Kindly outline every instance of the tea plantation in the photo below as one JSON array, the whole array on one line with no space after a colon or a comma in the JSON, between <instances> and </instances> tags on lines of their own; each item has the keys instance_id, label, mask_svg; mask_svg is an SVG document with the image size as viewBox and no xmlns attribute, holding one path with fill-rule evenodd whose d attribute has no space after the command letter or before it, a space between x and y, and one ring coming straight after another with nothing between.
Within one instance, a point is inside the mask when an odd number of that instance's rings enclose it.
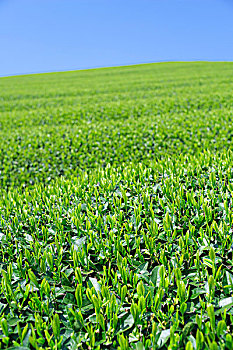
<instances>
[{"instance_id":1,"label":"tea plantation","mask_svg":"<svg viewBox=\"0 0 233 350\"><path fill-rule=\"evenodd\" d=\"M0 349L108 349L133 350L166 349L233 349L233 94L233 63L196 63L164 63L71 72L0 78L0 263Z\"/></svg>"}]
</instances>

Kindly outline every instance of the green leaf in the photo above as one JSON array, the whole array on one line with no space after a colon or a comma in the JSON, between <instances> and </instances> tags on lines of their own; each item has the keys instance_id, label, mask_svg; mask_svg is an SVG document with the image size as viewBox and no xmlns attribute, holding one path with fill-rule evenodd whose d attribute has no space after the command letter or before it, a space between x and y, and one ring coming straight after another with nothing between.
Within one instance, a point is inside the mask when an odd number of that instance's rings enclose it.
<instances>
[{"instance_id":1,"label":"green leaf","mask_svg":"<svg viewBox=\"0 0 233 350\"><path fill-rule=\"evenodd\" d=\"M140 342L137 342L136 345L135 343L133 348L136 350L145 350L145 348L142 342L138 341Z\"/></svg>"},{"instance_id":2,"label":"green leaf","mask_svg":"<svg viewBox=\"0 0 233 350\"><path fill-rule=\"evenodd\" d=\"M230 308L233 304L233 297L229 297L227 298L221 299L219 302L219 307L221 308L225 308L223 309L227 308Z\"/></svg>"},{"instance_id":3,"label":"green leaf","mask_svg":"<svg viewBox=\"0 0 233 350\"><path fill-rule=\"evenodd\" d=\"M35 275L32 270L29 270L28 273L30 279L33 284L38 288L39 288L39 284L37 279Z\"/></svg>"},{"instance_id":4,"label":"green leaf","mask_svg":"<svg viewBox=\"0 0 233 350\"><path fill-rule=\"evenodd\" d=\"M134 319L132 315L130 313L127 317L127 318L124 319L123 323L120 327L120 329L118 333L121 334L119 333L125 332L131 328L134 324Z\"/></svg>"},{"instance_id":5,"label":"green leaf","mask_svg":"<svg viewBox=\"0 0 233 350\"><path fill-rule=\"evenodd\" d=\"M163 347L166 343L170 337L170 329L165 329L167 330L164 330L160 333L159 338L157 344L159 348Z\"/></svg>"},{"instance_id":6,"label":"green leaf","mask_svg":"<svg viewBox=\"0 0 233 350\"><path fill-rule=\"evenodd\" d=\"M7 322L9 326L13 326L17 325L18 321L20 321L20 319L13 317L11 319L10 317L7 321Z\"/></svg>"},{"instance_id":7,"label":"green leaf","mask_svg":"<svg viewBox=\"0 0 233 350\"><path fill-rule=\"evenodd\" d=\"M29 338L31 334L31 329L28 329L26 335L24 336L23 345L28 347L29 345Z\"/></svg>"},{"instance_id":8,"label":"green leaf","mask_svg":"<svg viewBox=\"0 0 233 350\"><path fill-rule=\"evenodd\" d=\"M92 278L90 277L89 279L91 283L91 284L95 289L97 293L100 292L101 292L101 287L96 278Z\"/></svg>"},{"instance_id":9,"label":"green leaf","mask_svg":"<svg viewBox=\"0 0 233 350\"><path fill-rule=\"evenodd\" d=\"M60 335L60 321L58 313L57 315L56 313L53 317L52 323L51 321L54 337L57 339L59 339Z\"/></svg>"},{"instance_id":10,"label":"green leaf","mask_svg":"<svg viewBox=\"0 0 233 350\"><path fill-rule=\"evenodd\" d=\"M206 294L206 290L199 288L195 288L194 290L193 288L192 294L190 298L192 299L190 300L193 300L200 296L202 294Z\"/></svg>"},{"instance_id":11,"label":"green leaf","mask_svg":"<svg viewBox=\"0 0 233 350\"><path fill-rule=\"evenodd\" d=\"M156 286L159 286L160 278L159 272L160 268L160 266L156 266L152 271L151 275L151 279L152 283Z\"/></svg>"}]
</instances>

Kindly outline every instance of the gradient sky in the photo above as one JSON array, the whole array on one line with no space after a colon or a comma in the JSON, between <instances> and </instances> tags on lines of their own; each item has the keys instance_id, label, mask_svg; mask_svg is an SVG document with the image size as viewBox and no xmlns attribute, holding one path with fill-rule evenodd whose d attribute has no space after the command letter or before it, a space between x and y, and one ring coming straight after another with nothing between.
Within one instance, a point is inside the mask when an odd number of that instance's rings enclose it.
<instances>
[{"instance_id":1,"label":"gradient sky","mask_svg":"<svg viewBox=\"0 0 233 350\"><path fill-rule=\"evenodd\" d=\"M69 70L98 67L164 61L218 60L223 61L233 61L233 0L69 0L0 0L0 75L9 75L42 72Z\"/></svg>"}]
</instances>

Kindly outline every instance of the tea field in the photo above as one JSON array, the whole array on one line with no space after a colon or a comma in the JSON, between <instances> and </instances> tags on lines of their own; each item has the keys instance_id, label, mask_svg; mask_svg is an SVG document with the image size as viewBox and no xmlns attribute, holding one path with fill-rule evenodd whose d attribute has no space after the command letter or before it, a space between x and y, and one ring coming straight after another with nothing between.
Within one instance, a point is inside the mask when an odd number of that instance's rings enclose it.
<instances>
[{"instance_id":1,"label":"tea field","mask_svg":"<svg viewBox=\"0 0 233 350\"><path fill-rule=\"evenodd\" d=\"M95 168L104 167L108 164L115 166L130 162L147 164L153 159L161 159L164 155L195 154L204 148L214 152L233 147L232 99L233 77L233 63L166 63L160 64L90 70L85 71L47 74L5 78L0 78L0 183L4 188L21 185L32 185L36 183L48 183L59 176L77 175L80 169L85 171Z\"/></svg>"},{"instance_id":2,"label":"tea field","mask_svg":"<svg viewBox=\"0 0 233 350\"><path fill-rule=\"evenodd\" d=\"M108 349L133 350L166 349L233 349L233 94L233 63L216 63L194 62L190 63L164 63L59 73L0 78L0 215L0 349Z\"/></svg>"}]
</instances>

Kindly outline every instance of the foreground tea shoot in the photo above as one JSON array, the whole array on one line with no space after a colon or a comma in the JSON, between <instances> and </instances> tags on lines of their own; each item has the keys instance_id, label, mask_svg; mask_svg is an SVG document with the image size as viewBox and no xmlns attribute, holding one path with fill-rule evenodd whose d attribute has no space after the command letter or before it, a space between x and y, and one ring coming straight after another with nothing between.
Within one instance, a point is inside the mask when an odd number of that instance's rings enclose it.
<instances>
[{"instance_id":1,"label":"foreground tea shoot","mask_svg":"<svg viewBox=\"0 0 233 350\"><path fill-rule=\"evenodd\" d=\"M141 164L115 168L109 167L92 175L85 173L71 180L62 179L44 188L38 186L20 193L16 189L3 194L1 208L1 343L2 348L14 347L51 348L84 348L157 349L167 347L174 349L231 348L233 344L231 333L233 300L232 241L231 237L233 217L231 210L233 186L231 182L233 160L231 152L214 156L207 152L197 156L181 156L176 162L168 160L157 162L148 167ZM215 186L212 185L212 171L215 175Z\"/></svg>"}]
</instances>

